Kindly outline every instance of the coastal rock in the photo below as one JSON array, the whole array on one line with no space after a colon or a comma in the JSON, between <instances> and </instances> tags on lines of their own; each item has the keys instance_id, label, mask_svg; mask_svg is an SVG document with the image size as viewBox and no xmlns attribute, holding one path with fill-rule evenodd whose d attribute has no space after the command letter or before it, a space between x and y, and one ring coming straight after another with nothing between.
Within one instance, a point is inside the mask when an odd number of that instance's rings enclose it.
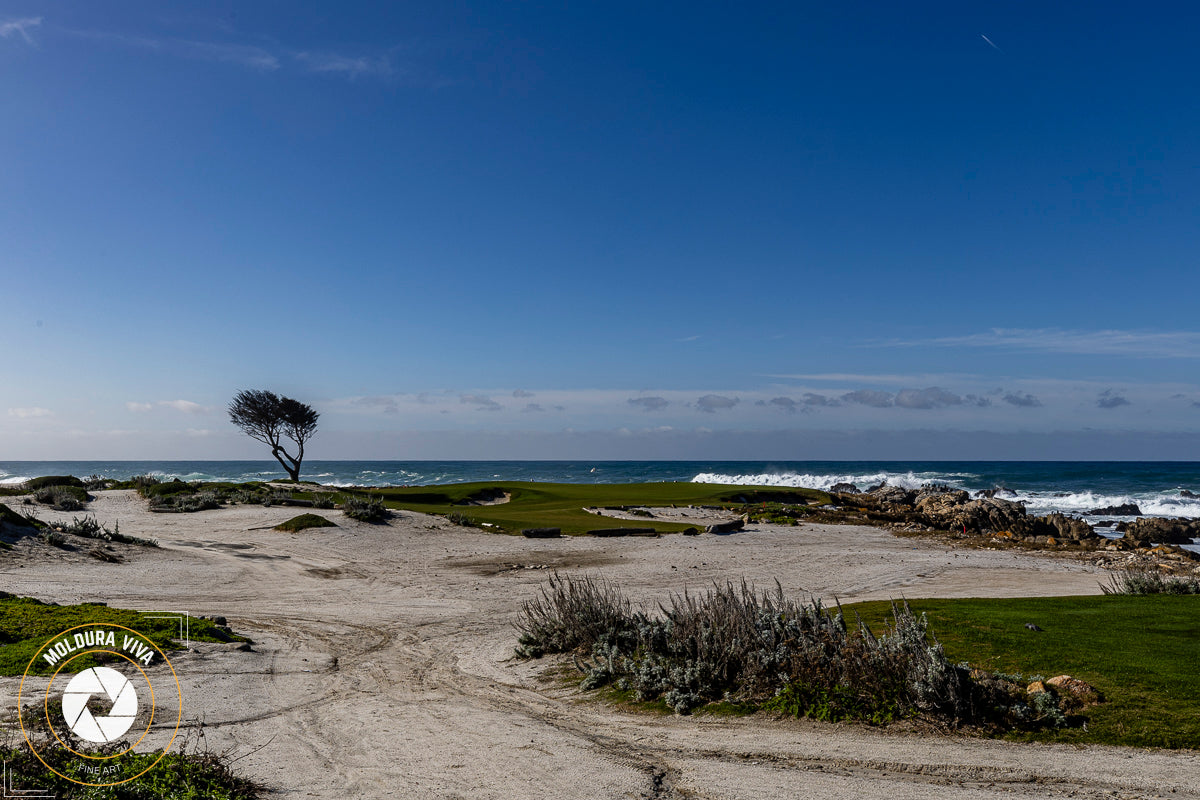
<instances>
[{"instance_id":1,"label":"coastal rock","mask_svg":"<svg viewBox=\"0 0 1200 800\"><path fill-rule=\"evenodd\" d=\"M522 535L526 538L561 538L561 529L553 527L544 527L542 528L531 528L522 530Z\"/></svg>"},{"instance_id":2,"label":"coastal rock","mask_svg":"<svg viewBox=\"0 0 1200 800\"><path fill-rule=\"evenodd\" d=\"M981 532L985 530L1013 532L1014 536L1022 537L1030 532L1030 521L1022 504L995 498L984 498L953 504L930 497L925 506L930 510L922 515L928 525L950 530L964 530L968 532Z\"/></svg>"},{"instance_id":3,"label":"coastal rock","mask_svg":"<svg viewBox=\"0 0 1200 800\"><path fill-rule=\"evenodd\" d=\"M1136 503L1126 503L1118 505L1103 507L1084 512L1089 516L1094 515L1136 516L1142 516L1143 513Z\"/></svg>"},{"instance_id":4,"label":"coastal rock","mask_svg":"<svg viewBox=\"0 0 1200 800\"><path fill-rule=\"evenodd\" d=\"M1185 489L1180 491L1180 497L1185 498L1196 499L1200 499L1200 494L1197 494Z\"/></svg>"},{"instance_id":5,"label":"coastal rock","mask_svg":"<svg viewBox=\"0 0 1200 800\"><path fill-rule=\"evenodd\" d=\"M707 533L719 534L730 533L737 531L742 530L746 522L745 518L739 518L737 519L711 525L706 528Z\"/></svg>"},{"instance_id":6,"label":"coastal rock","mask_svg":"<svg viewBox=\"0 0 1200 800\"><path fill-rule=\"evenodd\" d=\"M1057 533L1055 538L1075 542L1099 537L1084 520L1066 516L1056 512L1040 519L1046 524L1054 528Z\"/></svg>"},{"instance_id":7,"label":"coastal rock","mask_svg":"<svg viewBox=\"0 0 1200 800\"><path fill-rule=\"evenodd\" d=\"M1054 690L1060 697L1062 707L1068 711L1074 711L1089 706L1104 702L1104 695L1095 687L1085 682L1068 675L1060 675L1045 680L1045 686Z\"/></svg>"},{"instance_id":8,"label":"coastal rock","mask_svg":"<svg viewBox=\"0 0 1200 800\"><path fill-rule=\"evenodd\" d=\"M996 488L981 490L977 491L974 496L977 498L991 498L999 496L1006 497L1016 496L1016 492L1006 487L1001 486Z\"/></svg>"},{"instance_id":9,"label":"coastal rock","mask_svg":"<svg viewBox=\"0 0 1200 800\"><path fill-rule=\"evenodd\" d=\"M854 483L840 482L830 487L828 491L831 493L837 493L858 494L861 492Z\"/></svg>"},{"instance_id":10,"label":"coastal rock","mask_svg":"<svg viewBox=\"0 0 1200 800\"><path fill-rule=\"evenodd\" d=\"M620 527L616 528L596 529L587 531L587 535L598 537L648 536L657 538L658 534L654 528Z\"/></svg>"},{"instance_id":11,"label":"coastal rock","mask_svg":"<svg viewBox=\"0 0 1200 800\"><path fill-rule=\"evenodd\" d=\"M964 491L949 490L942 492L933 492L927 493L923 490L917 494L915 502L915 509L920 513L932 516L942 516L949 513L955 508L969 501L969 494Z\"/></svg>"},{"instance_id":12,"label":"coastal rock","mask_svg":"<svg viewBox=\"0 0 1200 800\"><path fill-rule=\"evenodd\" d=\"M1123 527L1124 539L1135 546L1142 547L1155 543L1178 544L1190 544L1192 539L1200 537L1200 520L1154 518L1142 517ZM1118 530L1123 528L1119 525Z\"/></svg>"},{"instance_id":13,"label":"coastal rock","mask_svg":"<svg viewBox=\"0 0 1200 800\"><path fill-rule=\"evenodd\" d=\"M1026 691L1029 695L1044 693L1048 691L1046 684L1041 681L1033 681L1027 686Z\"/></svg>"}]
</instances>

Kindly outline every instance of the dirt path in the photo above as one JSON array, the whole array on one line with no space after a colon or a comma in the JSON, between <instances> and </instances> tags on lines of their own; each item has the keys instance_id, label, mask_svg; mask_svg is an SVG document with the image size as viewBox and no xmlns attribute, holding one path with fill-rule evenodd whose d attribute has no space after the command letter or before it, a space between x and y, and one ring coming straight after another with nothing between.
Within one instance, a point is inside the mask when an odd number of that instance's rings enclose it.
<instances>
[{"instance_id":1,"label":"dirt path","mask_svg":"<svg viewBox=\"0 0 1200 800\"><path fill-rule=\"evenodd\" d=\"M0 561L0 589L59 602L102 600L116 606L223 615L257 641L251 654L223 645L199 645L173 659L184 685L186 717L214 749L234 749L238 769L268 783L281 797L376 798L844 798L1200 797L1200 755L1183 753L1029 745L913 734L896 735L859 727L784 720L664 717L617 712L536 680L544 664L512 661L512 622L523 600L533 597L550 569L599 573L620 583L635 600L741 577L764 585L778 578L786 591L847 600L908 596L1007 596L1099 593L1097 574L1074 562L1001 552L959 551L870 529L832 526L758 527L732 536L529 540L458 529L439 519L406 514L386 526L366 526L323 511L341 527L294 534L254 529L293 517L294 509L241 507L189 515L151 515L129 493L107 492L89 509L103 522L119 520L122 533L159 538L163 546L117 566L71 555L50 560L23 545ZM1 679L6 707L14 703L15 680Z\"/></svg>"}]
</instances>

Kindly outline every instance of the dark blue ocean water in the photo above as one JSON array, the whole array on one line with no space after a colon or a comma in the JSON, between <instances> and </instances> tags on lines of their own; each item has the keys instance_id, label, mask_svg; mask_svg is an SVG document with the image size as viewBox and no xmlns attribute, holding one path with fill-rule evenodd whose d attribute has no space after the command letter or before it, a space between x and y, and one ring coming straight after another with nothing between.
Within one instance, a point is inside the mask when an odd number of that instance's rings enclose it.
<instances>
[{"instance_id":1,"label":"dark blue ocean water","mask_svg":"<svg viewBox=\"0 0 1200 800\"><path fill-rule=\"evenodd\" d=\"M884 481L911 489L932 481L970 490L1007 487L1036 515L1056 511L1088 517L1088 511L1129 502L1137 503L1145 515L1200 517L1200 499L1180 495L1184 490L1200 494L1200 462L867 462L811 461L798 462L582 461L307 461L301 478L333 485L414 485L497 480L599 483L689 481L824 488L840 482L854 483L862 488ZM11 483L42 475L67 474L125 479L140 474L189 480L258 480L287 477L274 461L40 461L32 462L0 462L0 483Z\"/></svg>"}]
</instances>

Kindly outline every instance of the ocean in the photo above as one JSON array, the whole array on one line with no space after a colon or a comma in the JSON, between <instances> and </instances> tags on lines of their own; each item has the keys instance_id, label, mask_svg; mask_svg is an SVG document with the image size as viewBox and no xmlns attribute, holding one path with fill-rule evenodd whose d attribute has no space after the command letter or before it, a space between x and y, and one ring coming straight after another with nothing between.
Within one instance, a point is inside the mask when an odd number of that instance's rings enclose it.
<instances>
[{"instance_id":1,"label":"ocean","mask_svg":"<svg viewBox=\"0 0 1200 800\"><path fill-rule=\"evenodd\" d=\"M933 482L971 491L1004 487L1016 493L1005 498L1024 502L1029 513L1041 515L1056 511L1094 521L1101 519L1130 519L1134 517L1091 513L1106 507L1135 503L1145 516L1200 518L1200 495L1200 477L1200 462L854 462L826 461L766 462L736 461L306 461L301 478L335 486L423 485L498 480L595 483L686 481L827 489L837 483L852 483L862 490L883 481L910 489ZM10 484L45 475L101 476L120 480L147 473L163 479L242 481L285 478L286 474L272 461L0 461L0 484Z\"/></svg>"}]
</instances>

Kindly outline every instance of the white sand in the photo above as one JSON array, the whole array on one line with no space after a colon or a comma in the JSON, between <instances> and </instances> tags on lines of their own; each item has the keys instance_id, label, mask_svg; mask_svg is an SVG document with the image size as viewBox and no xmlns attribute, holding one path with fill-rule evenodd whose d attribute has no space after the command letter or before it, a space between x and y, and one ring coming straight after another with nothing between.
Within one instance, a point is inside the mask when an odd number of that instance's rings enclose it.
<instances>
[{"instance_id":1,"label":"white sand","mask_svg":"<svg viewBox=\"0 0 1200 800\"><path fill-rule=\"evenodd\" d=\"M186 718L204 721L208 746L241 756L236 769L269 785L282 797L309 798L831 798L1200 797L1200 754L1007 743L790 720L669 717L619 712L537 679L545 664L510 659L515 638L511 625L522 602L535 596L549 568L605 575L639 601L741 577L765 586L778 578L786 591L842 599L1095 594L1101 574L1075 561L1007 552L960 550L863 527L802 525L798 528L758 526L732 536L532 540L459 529L440 519L405 513L384 527L355 523L335 511L320 512L341 526L292 534L256 529L300 514L296 509L241 506L196 514L152 515L131 492L103 492L88 509L103 522L119 521L122 533L158 538L162 550L128 549L129 562L115 565L26 543L0 558L0 589L62 603L99 599L114 606L220 615L257 642L251 654L222 645L199 645L172 658L184 686ZM15 705L16 679L0 679L6 711Z\"/></svg>"}]
</instances>

